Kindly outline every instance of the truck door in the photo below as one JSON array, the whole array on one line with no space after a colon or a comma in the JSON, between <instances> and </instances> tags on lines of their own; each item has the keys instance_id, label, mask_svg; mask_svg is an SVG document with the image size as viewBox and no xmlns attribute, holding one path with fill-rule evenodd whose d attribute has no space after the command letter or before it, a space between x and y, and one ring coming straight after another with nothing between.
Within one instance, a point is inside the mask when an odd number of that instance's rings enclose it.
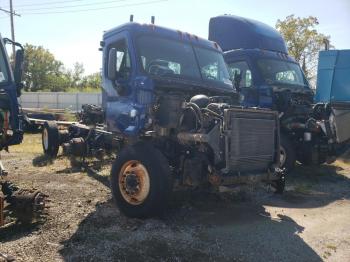
<instances>
[{"instance_id":1,"label":"truck door","mask_svg":"<svg viewBox=\"0 0 350 262\"><path fill-rule=\"evenodd\" d=\"M104 59L103 63L104 67L103 72L103 106L105 110L107 127L109 131L125 133L133 133L135 130L135 116L133 116L133 106L132 91L133 91L131 82L133 71L132 65L133 63L130 51L130 42L125 33L120 33L111 40L107 38L104 50ZM108 78L109 61L111 53L113 53L115 57L113 58L115 71L115 79L113 80ZM114 52L110 52L112 48Z\"/></svg>"},{"instance_id":2,"label":"truck door","mask_svg":"<svg viewBox=\"0 0 350 262\"><path fill-rule=\"evenodd\" d=\"M258 106L259 97L258 90L253 85L253 81L252 72L247 62L245 61L238 61L230 63L228 65L230 76L233 82L234 87L243 95L243 99L242 104L245 106L251 106L255 107Z\"/></svg>"}]
</instances>

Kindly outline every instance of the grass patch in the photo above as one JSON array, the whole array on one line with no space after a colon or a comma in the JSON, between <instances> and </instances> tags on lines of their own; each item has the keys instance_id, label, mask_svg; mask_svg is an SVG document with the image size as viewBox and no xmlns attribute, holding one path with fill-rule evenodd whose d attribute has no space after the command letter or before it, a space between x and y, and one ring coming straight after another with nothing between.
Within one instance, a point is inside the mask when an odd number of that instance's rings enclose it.
<instances>
[{"instance_id":1,"label":"grass patch","mask_svg":"<svg viewBox=\"0 0 350 262\"><path fill-rule=\"evenodd\" d=\"M41 154L43 152L42 147L41 134L24 134L23 142L21 144L12 146L10 148L10 152L17 153L37 154Z\"/></svg>"},{"instance_id":2,"label":"grass patch","mask_svg":"<svg viewBox=\"0 0 350 262\"><path fill-rule=\"evenodd\" d=\"M86 87L81 89L77 88L70 88L66 90L65 91L65 92L72 93L77 93L81 92L88 93L100 93L101 91L101 90L99 87L98 89L89 87Z\"/></svg>"}]
</instances>

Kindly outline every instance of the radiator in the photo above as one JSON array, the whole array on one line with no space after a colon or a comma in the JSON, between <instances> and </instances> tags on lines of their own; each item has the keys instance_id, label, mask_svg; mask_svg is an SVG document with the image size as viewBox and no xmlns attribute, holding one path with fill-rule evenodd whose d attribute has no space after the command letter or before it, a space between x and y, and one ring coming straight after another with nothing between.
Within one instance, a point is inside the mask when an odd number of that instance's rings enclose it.
<instances>
[{"instance_id":1,"label":"radiator","mask_svg":"<svg viewBox=\"0 0 350 262\"><path fill-rule=\"evenodd\" d=\"M224 122L225 148L226 171L232 173L232 172L241 174L262 171L266 171L271 164L275 162L279 157L279 122L278 115L275 111L248 109L233 108L224 110Z\"/></svg>"}]
</instances>

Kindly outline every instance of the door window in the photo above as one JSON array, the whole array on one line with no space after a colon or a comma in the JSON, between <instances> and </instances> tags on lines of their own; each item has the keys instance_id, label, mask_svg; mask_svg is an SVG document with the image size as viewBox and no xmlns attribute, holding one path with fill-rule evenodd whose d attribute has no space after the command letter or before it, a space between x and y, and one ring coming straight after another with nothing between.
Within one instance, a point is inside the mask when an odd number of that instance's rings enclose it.
<instances>
[{"instance_id":1,"label":"door window","mask_svg":"<svg viewBox=\"0 0 350 262\"><path fill-rule=\"evenodd\" d=\"M243 88L252 87L252 74L246 61L240 61L228 64L229 71L230 77L234 84L240 88Z\"/></svg>"},{"instance_id":2,"label":"door window","mask_svg":"<svg viewBox=\"0 0 350 262\"><path fill-rule=\"evenodd\" d=\"M119 41L112 45L111 46L110 48L116 48L116 64L117 78L120 79L128 79L131 73L131 65L129 52L127 46L126 40L124 39Z\"/></svg>"}]
</instances>

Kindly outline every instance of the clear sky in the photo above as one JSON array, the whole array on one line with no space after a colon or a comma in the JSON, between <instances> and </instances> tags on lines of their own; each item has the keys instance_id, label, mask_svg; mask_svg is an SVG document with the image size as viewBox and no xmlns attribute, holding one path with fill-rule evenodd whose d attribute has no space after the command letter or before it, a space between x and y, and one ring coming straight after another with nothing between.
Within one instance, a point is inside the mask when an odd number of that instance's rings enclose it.
<instances>
[{"instance_id":1,"label":"clear sky","mask_svg":"<svg viewBox=\"0 0 350 262\"><path fill-rule=\"evenodd\" d=\"M128 21L130 14L134 14L134 21L142 23L149 23L152 15L156 17L156 24L192 33L206 38L208 34L208 24L210 17L223 14L232 14L255 19L272 26L276 23L277 19L282 19L291 14L302 17L312 15L319 19L318 31L331 36L331 42L337 49L350 49L350 0L290 0L286 1L278 0L194 0L77 0L13 0L14 8L22 17L15 17L15 28L16 40L22 43L28 43L36 45L41 45L48 49L69 68L76 62L80 62L84 64L87 73L98 72L101 66L101 53L97 50L104 31ZM0 31L3 36L10 37L10 27L9 16L0 11ZM5 9L9 8L9 0L0 0L0 7Z\"/></svg>"}]
</instances>

